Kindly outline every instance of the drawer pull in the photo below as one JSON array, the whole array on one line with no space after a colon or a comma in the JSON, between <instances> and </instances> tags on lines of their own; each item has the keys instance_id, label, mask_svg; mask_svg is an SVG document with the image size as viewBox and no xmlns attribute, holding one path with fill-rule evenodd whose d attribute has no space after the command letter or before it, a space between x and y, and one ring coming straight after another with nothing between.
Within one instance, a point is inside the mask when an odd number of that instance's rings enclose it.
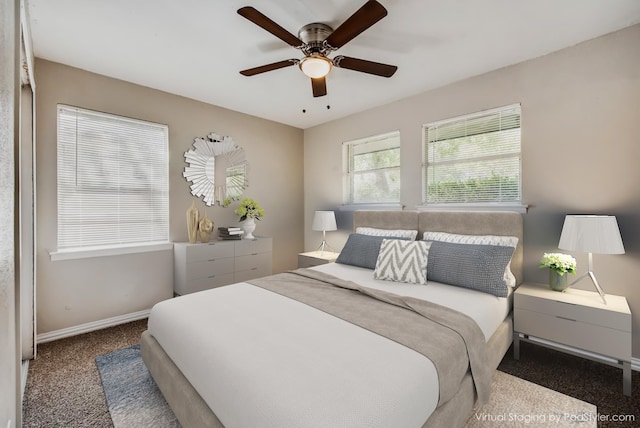
<instances>
[{"instance_id":1,"label":"drawer pull","mask_svg":"<svg viewBox=\"0 0 640 428\"><path fill-rule=\"evenodd\" d=\"M250 255L254 256L258 255L258 253L253 253Z\"/></svg>"},{"instance_id":2,"label":"drawer pull","mask_svg":"<svg viewBox=\"0 0 640 428\"><path fill-rule=\"evenodd\" d=\"M556 318L562 319L575 322L578 320L569 318L556 315Z\"/></svg>"},{"instance_id":3,"label":"drawer pull","mask_svg":"<svg viewBox=\"0 0 640 428\"><path fill-rule=\"evenodd\" d=\"M209 262L216 261L216 259L208 259Z\"/></svg>"},{"instance_id":4,"label":"drawer pull","mask_svg":"<svg viewBox=\"0 0 640 428\"><path fill-rule=\"evenodd\" d=\"M212 275L208 276L209 279L214 278L215 278L216 275Z\"/></svg>"}]
</instances>

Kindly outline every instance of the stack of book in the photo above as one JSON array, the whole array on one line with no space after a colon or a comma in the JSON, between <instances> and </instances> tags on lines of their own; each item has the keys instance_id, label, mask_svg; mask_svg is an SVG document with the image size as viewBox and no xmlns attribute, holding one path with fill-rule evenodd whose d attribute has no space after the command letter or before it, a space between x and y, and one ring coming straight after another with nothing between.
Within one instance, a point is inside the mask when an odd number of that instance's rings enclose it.
<instances>
[{"instance_id":1,"label":"stack of book","mask_svg":"<svg viewBox=\"0 0 640 428\"><path fill-rule=\"evenodd\" d=\"M244 232L240 227L218 227L218 235L219 239L224 240L234 240L232 239L240 240Z\"/></svg>"}]
</instances>

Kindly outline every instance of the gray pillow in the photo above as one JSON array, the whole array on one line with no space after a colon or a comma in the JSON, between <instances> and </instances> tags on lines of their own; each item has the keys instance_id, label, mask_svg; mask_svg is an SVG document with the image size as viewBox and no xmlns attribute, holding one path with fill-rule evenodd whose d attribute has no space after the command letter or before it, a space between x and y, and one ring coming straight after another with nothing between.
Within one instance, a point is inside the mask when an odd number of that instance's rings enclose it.
<instances>
[{"instance_id":1,"label":"gray pillow","mask_svg":"<svg viewBox=\"0 0 640 428\"><path fill-rule=\"evenodd\" d=\"M505 269L511 258L515 249L507 246L483 245L451 243L438 241L432 241L428 256L427 280L459 286L484 292L500 297L508 297L507 286L503 280Z\"/></svg>"},{"instance_id":2,"label":"gray pillow","mask_svg":"<svg viewBox=\"0 0 640 428\"><path fill-rule=\"evenodd\" d=\"M384 239L391 239L388 237L374 236L352 233L349 237L336 261L338 263L373 269L375 269L378 256L381 244Z\"/></svg>"}]
</instances>

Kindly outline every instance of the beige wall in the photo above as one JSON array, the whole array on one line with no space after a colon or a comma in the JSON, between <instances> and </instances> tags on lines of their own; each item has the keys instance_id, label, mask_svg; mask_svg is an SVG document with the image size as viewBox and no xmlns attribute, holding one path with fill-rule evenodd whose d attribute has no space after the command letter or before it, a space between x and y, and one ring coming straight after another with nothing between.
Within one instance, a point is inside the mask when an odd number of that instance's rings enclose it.
<instances>
[{"instance_id":1,"label":"beige wall","mask_svg":"<svg viewBox=\"0 0 640 428\"><path fill-rule=\"evenodd\" d=\"M523 196L530 209L524 218L525 281L545 282L545 271L536 268L544 251L556 251L565 214L611 214L617 216L626 250L626 255L594 255L595 273L606 292L627 296L633 314L633 356L640 359L640 173L640 138L637 131L640 118L640 24L549 55L469 79L320 126L305 130L305 249L313 249L321 240L320 233L309 230L314 209L336 209L342 202L342 172L341 142L395 130L401 131L402 192L401 203L414 210L421 201L421 126L426 123L514 103L522 103L522 164ZM329 243L339 249L346 239L347 231L328 234ZM585 254L577 254L579 275L585 271L587 259ZM578 288L593 289L586 280Z\"/></svg>"},{"instance_id":2,"label":"beige wall","mask_svg":"<svg viewBox=\"0 0 640 428\"><path fill-rule=\"evenodd\" d=\"M148 309L157 302L172 296L172 255L169 251L51 262L49 252L56 250L56 104L61 103L166 124L169 128L170 172L170 236L173 241L187 241L185 212L195 198L190 194L189 183L182 175L185 164L183 153L192 147L194 137L204 137L211 131L230 136L246 150L250 185L245 194L258 200L266 210L266 216L258 223L256 234L274 237L273 263L274 273L296 267L297 253L303 249L303 134L302 130L196 101L39 59L36 63L37 95L37 250L38 261L37 320L39 334L76 326ZM207 213L217 226L238 224L232 208L208 207ZM202 212L205 204L197 199L197 206Z\"/></svg>"}]
</instances>

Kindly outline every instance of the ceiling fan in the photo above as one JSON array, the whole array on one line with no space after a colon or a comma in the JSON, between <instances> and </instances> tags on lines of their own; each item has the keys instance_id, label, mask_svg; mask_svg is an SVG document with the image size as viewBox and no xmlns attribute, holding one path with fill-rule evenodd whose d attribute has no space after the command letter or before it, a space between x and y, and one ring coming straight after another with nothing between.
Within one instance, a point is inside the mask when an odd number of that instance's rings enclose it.
<instances>
[{"instance_id":1,"label":"ceiling fan","mask_svg":"<svg viewBox=\"0 0 640 428\"><path fill-rule=\"evenodd\" d=\"M389 78L398 70L396 66L340 55L330 59L327 55L343 46L387 15L387 11L377 0L369 0L335 30L323 23L313 23L303 26L299 31L297 37L254 8L249 6L240 8L237 13L297 49L301 50L305 54L303 59L289 59L261 66L240 71L243 76L251 76L297 64L304 74L311 78L313 96L318 97L326 95L326 76L331 70L333 66Z\"/></svg>"}]
</instances>

